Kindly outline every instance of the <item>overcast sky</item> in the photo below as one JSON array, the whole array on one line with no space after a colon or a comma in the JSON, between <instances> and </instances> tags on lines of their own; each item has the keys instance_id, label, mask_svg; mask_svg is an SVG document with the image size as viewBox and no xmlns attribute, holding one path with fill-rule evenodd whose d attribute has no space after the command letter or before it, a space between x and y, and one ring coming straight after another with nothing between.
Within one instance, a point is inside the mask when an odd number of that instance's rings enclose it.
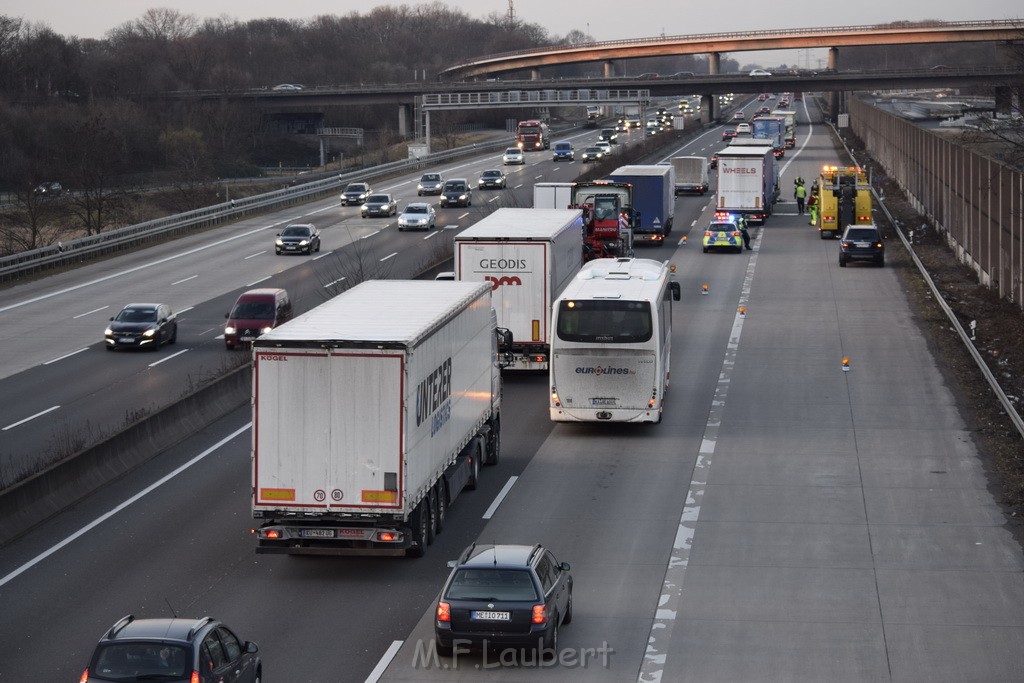
<instances>
[{"instance_id":1,"label":"overcast sky","mask_svg":"<svg viewBox=\"0 0 1024 683\"><path fill-rule=\"evenodd\" d=\"M855 2L772 2L745 0L700 4L666 0L590 0L581 3L568 0L513 0L517 20L543 25L552 36L563 36L573 29L588 33L598 40L608 40L682 34L885 23L929 19L953 21L1020 19L1024 14L1019 0L973 0L957 2L926 0L859 0ZM0 14L45 24L61 35L100 39L108 30L142 15L150 7L168 7L203 18L223 15L240 20L266 17L306 19L323 14L345 15L355 11L363 13L378 5L427 4L349 0L300 0L288 3L277 0L94 0L77 2L70 0L2 0ZM481 19L492 13L508 13L509 0L448 0L442 4L463 9L470 16Z\"/></svg>"}]
</instances>

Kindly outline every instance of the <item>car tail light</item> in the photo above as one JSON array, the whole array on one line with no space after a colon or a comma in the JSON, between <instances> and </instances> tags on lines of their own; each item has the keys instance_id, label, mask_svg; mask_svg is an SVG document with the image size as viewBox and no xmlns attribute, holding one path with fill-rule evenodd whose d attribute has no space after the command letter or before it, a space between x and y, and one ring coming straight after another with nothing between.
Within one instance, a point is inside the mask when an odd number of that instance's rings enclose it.
<instances>
[{"instance_id":1,"label":"car tail light","mask_svg":"<svg viewBox=\"0 0 1024 683\"><path fill-rule=\"evenodd\" d=\"M89 671L87 667L83 672L80 678L80 683L87 683L88 681L89 675Z\"/></svg>"},{"instance_id":2,"label":"car tail light","mask_svg":"<svg viewBox=\"0 0 1024 683\"><path fill-rule=\"evenodd\" d=\"M738 231L733 231L729 234L733 237L738 237L742 234Z\"/></svg>"},{"instance_id":3,"label":"car tail light","mask_svg":"<svg viewBox=\"0 0 1024 683\"><path fill-rule=\"evenodd\" d=\"M844 248L848 248L852 246L852 242L847 241L843 241L842 244L842 245Z\"/></svg>"},{"instance_id":4,"label":"car tail light","mask_svg":"<svg viewBox=\"0 0 1024 683\"><path fill-rule=\"evenodd\" d=\"M875 245L875 247L880 249L885 247L884 246L883 243L879 242L878 241Z\"/></svg>"},{"instance_id":5,"label":"car tail light","mask_svg":"<svg viewBox=\"0 0 1024 683\"><path fill-rule=\"evenodd\" d=\"M276 530L267 530L264 534L265 538L272 539L280 539L281 535L280 531Z\"/></svg>"},{"instance_id":6,"label":"car tail light","mask_svg":"<svg viewBox=\"0 0 1024 683\"><path fill-rule=\"evenodd\" d=\"M532 618L531 620L533 624L545 624L547 620L546 608L544 604L533 605L532 614Z\"/></svg>"},{"instance_id":7,"label":"car tail light","mask_svg":"<svg viewBox=\"0 0 1024 683\"><path fill-rule=\"evenodd\" d=\"M438 622L451 622L450 604L445 602L439 602L437 608L437 615L436 617Z\"/></svg>"},{"instance_id":8,"label":"car tail light","mask_svg":"<svg viewBox=\"0 0 1024 683\"><path fill-rule=\"evenodd\" d=\"M714 233L711 231L705 231L705 237L709 237L713 236Z\"/></svg>"}]
</instances>

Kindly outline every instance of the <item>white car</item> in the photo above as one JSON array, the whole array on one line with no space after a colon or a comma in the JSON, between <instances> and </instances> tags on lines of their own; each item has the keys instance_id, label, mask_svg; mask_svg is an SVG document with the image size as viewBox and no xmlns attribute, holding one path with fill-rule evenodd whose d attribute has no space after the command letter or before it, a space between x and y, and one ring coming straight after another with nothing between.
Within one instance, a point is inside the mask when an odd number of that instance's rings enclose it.
<instances>
[{"instance_id":1,"label":"white car","mask_svg":"<svg viewBox=\"0 0 1024 683\"><path fill-rule=\"evenodd\" d=\"M736 132L738 135L745 134L750 134L752 131L752 126L748 123L739 123L736 127Z\"/></svg>"},{"instance_id":2,"label":"white car","mask_svg":"<svg viewBox=\"0 0 1024 683\"><path fill-rule=\"evenodd\" d=\"M300 91L304 89L304 86L297 84L279 84L271 89L274 91Z\"/></svg>"},{"instance_id":3,"label":"white car","mask_svg":"<svg viewBox=\"0 0 1024 683\"><path fill-rule=\"evenodd\" d=\"M434 208L431 204L420 202L417 202L408 204L398 219L398 230L402 231L406 229L419 229L430 230L436 227L436 212Z\"/></svg>"},{"instance_id":4,"label":"white car","mask_svg":"<svg viewBox=\"0 0 1024 683\"><path fill-rule=\"evenodd\" d=\"M509 148L504 152L502 159L504 165L520 164L521 165L525 164L525 156L523 151L517 147Z\"/></svg>"},{"instance_id":5,"label":"white car","mask_svg":"<svg viewBox=\"0 0 1024 683\"><path fill-rule=\"evenodd\" d=\"M607 141L599 141L595 143L594 142L594 146L599 148L603 150L603 156L607 157L612 155L612 148L611 144Z\"/></svg>"},{"instance_id":6,"label":"white car","mask_svg":"<svg viewBox=\"0 0 1024 683\"><path fill-rule=\"evenodd\" d=\"M770 77L771 73L768 71L763 69L752 69L749 74L750 77Z\"/></svg>"}]
</instances>

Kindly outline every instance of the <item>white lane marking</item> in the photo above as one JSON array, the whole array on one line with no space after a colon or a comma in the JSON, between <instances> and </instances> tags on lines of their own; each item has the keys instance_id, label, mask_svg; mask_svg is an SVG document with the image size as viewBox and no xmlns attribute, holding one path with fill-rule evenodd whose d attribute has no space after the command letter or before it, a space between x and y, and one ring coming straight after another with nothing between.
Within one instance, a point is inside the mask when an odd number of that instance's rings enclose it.
<instances>
[{"instance_id":1,"label":"white lane marking","mask_svg":"<svg viewBox=\"0 0 1024 683\"><path fill-rule=\"evenodd\" d=\"M65 359L89 349L87 347L63 355L59 357L53 359L42 363L43 366L48 365Z\"/></svg>"},{"instance_id":2,"label":"white lane marking","mask_svg":"<svg viewBox=\"0 0 1024 683\"><path fill-rule=\"evenodd\" d=\"M30 421L60 408L61 406L57 405L43 411L2 428L0 431L6 431Z\"/></svg>"},{"instance_id":3,"label":"white lane marking","mask_svg":"<svg viewBox=\"0 0 1024 683\"><path fill-rule=\"evenodd\" d=\"M175 254L147 263L120 271L92 280L68 287L12 304L0 307L0 313L97 284L159 265L246 237L283 224L292 222L292 218L283 221L232 236L212 243Z\"/></svg>"},{"instance_id":4,"label":"white lane marking","mask_svg":"<svg viewBox=\"0 0 1024 683\"><path fill-rule=\"evenodd\" d=\"M387 192L400 187L411 184L414 181L410 180L405 181L394 185L388 186L383 188L383 191Z\"/></svg>"},{"instance_id":5,"label":"white lane marking","mask_svg":"<svg viewBox=\"0 0 1024 683\"><path fill-rule=\"evenodd\" d=\"M702 206L701 211L702 212L706 211L709 205L705 204L707 205Z\"/></svg>"},{"instance_id":6,"label":"white lane marking","mask_svg":"<svg viewBox=\"0 0 1024 683\"><path fill-rule=\"evenodd\" d=\"M264 251L257 252L248 256L244 257L243 261L244 260L247 260L263 254L268 253L269 250L262 250Z\"/></svg>"},{"instance_id":7,"label":"white lane marking","mask_svg":"<svg viewBox=\"0 0 1024 683\"><path fill-rule=\"evenodd\" d=\"M195 275L188 277L171 283L172 286L183 283L189 281L198 277L198 275Z\"/></svg>"},{"instance_id":8,"label":"white lane marking","mask_svg":"<svg viewBox=\"0 0 1024 683\"><path fill-rule=\"evenodd\" d=\"M500 196L496 196L488 200L488 203L494 202L500 198Z\"/></svg>"},{"instance_id":9,"label":"white lane marking","mask_svg":"<svg viewBox=\"0 0 1024 683\"><path fill-rule=\"evenodd\" d=\"M457 229L460 227L456 224L451 224L444 226L445 231L446 230Z\"/></svg>"},{"instance_id":10,"label":"white lane marking","mask_svg":"<svg viewBox=\"0 0 1024 683\"><path fill-rule=\"evenodd\" d=\"M686 499L677 529L672 552L669 559L658 604L640 671L637 678L638 683L656 682L662 679L672 643L676 615L680 609L684 581L702 502L705 498L710 469L718 438L741 336L744 319L738 309L748 304L761 241L765 231L760 231L753 243L753 253L748 261L746 274L742 286L734 321L727 344L718 381L716 386Z\"/></svg>"},{"instance_id":11,"label":"white lane marking","mask_svg":"<svg viewBox=\"0 0 1024 683\"><path fill-rule=\"evenodd\" d=\"M392 253L380 259L379 262L383 262L397 256L397 252Z\"/></svg>"},{"instance_id":12,"label":"white lane marking","mask_svg":"<svg viewBox=\"0 0 1024 683\"><path fill-rule=\"evenodd\" d=\"M544 177L543 175L544 174L535 176L535 180L538 180Z\"/></svg>"},{"instance_id":13,"label":"white lane marking","mask_svg":"<svg viewBox=\"0 0 1024 683\"><path fill-rule=\"evenodd\" d=\"M694 227L696 225L697 221L697 219L694 219L691 223L691 227Z\"/></svg>"},{"instance_id":14,"label":"white lane marking","mask_svg":"<svg viewBox=\"0 0 1024 683\"><path fill-rule=\"evenodd\" d=\"M436 231L432 231L422 239L425 240L430 239L440 233Z\"/></svg>"},{"instance_id":15,"label":"white lane marking","mask_svg":"<svg viewBox=\"0 0 1024 683\"><path fill-rule=\"evenodd\" d=\"M392 661L402 646L404 641L396 640L391 644L378 663L365 680L365 683L377 683Z\"/></svg>"},{"instance_id":16,"label":"white lane marking","mask_svg":"<svg viewBox=\"0 0 1024 683\"><path fill-rule=\"evenodd\" d=\"M268 276L262 278L258 280L252 282L246 285L246 287L251 287L255 286L255 285L265 281L271 279L272 275L268 275Z\"/></svg>"},{"instance_id":17,"label":"white lane marking","mask_svg":"<svg viewBox=\"0 0 1024 683\"><path fill-rule=\"evenodd\" d=\"M463 214L457 217L460 220L469 216L469 212L467 212Z\"/></svg>"},{"instance_id":18,"label":"white lane marking","mask_svg":"<svg viewBox=\"0 0 1024 683\"><path fill-rule=\"evenodd\" d=\"M152 363L148 367L152 368L164 362L181 355L189 351L189 349L182 349L182 350L168 356Z\"/></svg>"},{"instance_id":19,"label":"white lane marking","mask_svg":"<svg viewBox=\"0 0 1024 683\"><path fill-rule=\"evenodd\" d=\"M77 319L91 314L97 312L104 310L110 307L109 306L105 306L74 316L73 315L73 319Z\"/></svg>"},{"instance_id":20,"label":"white lane marking","mask_svg":"<svg viewBox=\"0 0 1024 683\"><path fill-rule=\"evenodd\" d=\"M328 251L321 254L320 254L312 259L313 261L318 260L327 256L333 253L333 249L332 251Z\"/></svg>"},{"instance_id":21,"label":"white lane marking","mask_svg":"<svg viewBox=\"0 0 1024 683\"><path fill-rule=\"evenodd\" d=\"M316 209L309 211L306 215L311 215L336 208L336 206L332 204L327 206Z\"/></svg>"},{"instance_id":22,"label":"white lane marking","mask_svg":"<svg viewBox=\"0 0 1024 683\"><path fill-rule=\"evenodd\" d=\"M513 189L518 189L523 187L523 184L515 185Z\"/></svg>"},{"instance_id":23,"label":"white lane marking","mask_svg":"<svg viewBox=\"0 0 1024 683\"><path fill-rule=\"evenodd\" d=\"M180 316L181 314L194 309L194 306L188 306L178 311L178 315Z\"/></svg>"},{"instance_id":24,"label":"white lane marking","mask_svg":"<svg viewBox=\"0 0 1024 683\"><path fill-rule=\"evenodd\" d=\"M328 288L332 286L345 280L346 279L345 277L341 277L324 285L323 288Z\"/></svg>"},{"instance_id":25,"label":"white lane marking","mask_svg":"<svg viewBox=\"0 0 1024 683\"><path fill-rule=\"evenodd\" d=\"M361 237L361 239L366 239L375 235L379 233L382 230L378 230Z\"/></svg>"},{"instance_id":26,"label":"white lane marking","mask_svg":"<svg viewBox=\"0 0 1024 683\"><path fill-rule=\"evenodd\" d=\"M498 494L495 499L483 515L483 519L491 519L491 518L510 491L518 479L518 476L511 476Z\"/></svg>"},{"instance_id":27,"label":"white lane marking","mask_svg":"<svg viewBox=\"0 0 1024 683\"><path fill-rule=\"evenodd\" d=\"M158 488L203 459L251 427L253 423L249 422L231 434L141 491L91 522L74 533L22 565L15 570L0 579L0 586L2 586L96 527Z\"/></svg>"}]
</instances>

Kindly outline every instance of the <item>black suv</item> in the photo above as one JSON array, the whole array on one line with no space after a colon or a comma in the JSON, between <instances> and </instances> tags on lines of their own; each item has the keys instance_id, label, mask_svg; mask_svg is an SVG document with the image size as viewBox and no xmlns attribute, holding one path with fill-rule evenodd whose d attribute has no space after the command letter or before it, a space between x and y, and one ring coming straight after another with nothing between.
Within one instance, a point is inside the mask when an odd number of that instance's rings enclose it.
<instances>
[{"instance_id":1,"label":"black suv","mask_svg":"<svg viewBox=\"0 0 1024 683\"><path fill-rule=\"evenodd\" d=\"M850 260L863 260L870 261L880 267L884 266L885 249L883 239L877 228L872 225L863 225L859 226L847 226L840 241L839 265L844 268Z\"/></svg>"},{"instance_id":2,"label":"black suv","mask_svg":"<svg viewBox=\"0 0 1024 683\"><path fill-rule=\"evenodd\" d=\"M557 650L558 628L571 622L573 581L568 563L558 563L550 551L539 545L474 545L464 551L458 560L449 563L453 570L441 592L436 611L435 632L437 653L443 656L451 656L457 647L461 653L472 649L533 647Z\"/></svg>"},{"instance_id":3,"label":"black suv","mask_svg":"<svg viewBox=\"0 0 1024 683\"><path fill-rule=\"evenodd\" d=\"M452 179L445 182L441 193L440 202L440 207L449 207L454 206L467 207L471 205L472 201L472 193L470 185L466 179Z\"/></svg>"},{"instance_id":4,"label":"black suv","mask_svg":"<svg viewBox=\"0 0 1024 683\"><path fill-rule=\"evenodd\" d=\"M310 254L321 251L321 238L318 230L313 224L295 224L287 226L282 232L278 233L275 240L275 254L280 255L284 253L301 253Z\"/></svg>"},{"instance_id":5,"label":"black suv","mask_svg":"<svg viewBox=\"0 0 1024 683\"><path fill-rule=\"evenodd\" d=\"M100 639L80 680L84 683L115 681L119 683L133 683L141 681L162 681L188 683L202 682L259 683L262 679L262 663L256 643L240 640L226 625L209 617L198 619L137 619L130 614L116 622Z\"/></svg>"}]
</instances>

